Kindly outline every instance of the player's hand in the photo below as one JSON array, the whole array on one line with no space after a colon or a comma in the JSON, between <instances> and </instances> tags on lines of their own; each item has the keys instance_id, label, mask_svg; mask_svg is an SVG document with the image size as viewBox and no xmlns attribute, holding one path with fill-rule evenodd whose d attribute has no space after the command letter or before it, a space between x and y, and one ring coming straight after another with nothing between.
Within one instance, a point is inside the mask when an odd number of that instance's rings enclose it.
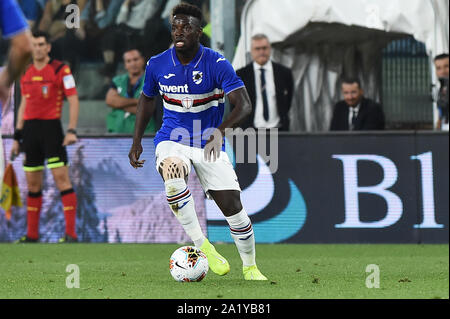
<instances>
[{"instance_id":1,"label":"player's hand","mask_svg":"<svg viewBox=\"0 0 450 319\"><path fill-rule=\"evenodd\" d=\"M20 145L18 141L14 140L13 143L11 150L10 159L12 161L14 161L17 156L19 155L20 151Z\"/></svg>"},{"instance_id":2,"label":"player's hand","mask_svg":"<svg viewBox=\"0 0 450 319\"><path fill-rule=\"evenodd\" d=\"M76 143L78 140L76 134L70 133L68 132L65 137L63 142L63 146L71 145Z\"/></svg>"},{"instance_id":3,"label":"player's hand","mask_svg":"<svg viewBox=\"0 0 450 319\"><path fill-rule=\"evenodd\" d=\"M223 137L219 130L216 129L213 134L212 133L204 148L204 157L205 161L210 162L215 162L220 156L221 151L222 147Z\"/></svg>"},{"instance_id":4,"label":"player's hand","mask_svg":"<svg viewBox=\"0 0 450 319\"><path fill-rule=\"evenodd\" d=\"M143 150L141 143L137 144L133 143L129 152L128 157L129 157L130 165L136 169L140 167L143 167L143 165L145 162L145 160L139 160L140 155L142 154Z\"/></svg>"}]
</instances>

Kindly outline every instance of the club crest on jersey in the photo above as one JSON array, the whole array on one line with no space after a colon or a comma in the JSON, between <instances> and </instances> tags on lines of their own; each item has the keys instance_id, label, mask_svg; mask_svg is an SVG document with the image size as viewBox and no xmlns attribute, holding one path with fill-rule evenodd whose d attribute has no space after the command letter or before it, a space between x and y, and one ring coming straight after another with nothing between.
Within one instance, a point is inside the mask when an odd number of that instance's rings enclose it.
<instances>
[{"instance_id":1,"label":"club crest on jersey","mask_svg":"<svg viewBox=\"0 0 450 319\"><path fill-rule=\"evenodd\" d=\"M48 98L49 94L49 87L47 86L42 86L42 94L44 98Z\"/></svg>"},{"instance_id":2,"label":"club crest on jersey","mask_svg":"<svg viewBox=\"0 0 450 319\"><path fill-rule=\"evenodd\" d=\"M194 83L198 85L202 82L203 78L203 73L200 71L193 71L193 79Z\"/></svg>"},{"instance_id":3,"label":"club crest on jersey","mask_svg":"<svg viewBox=\"0 0 450 319\"><path fill-rule=\"evenodd\" d=\"M188 97L183 97L181 101L184 108L185 107L186 109L190 109L193 105L193 99L192 99Z\"/></svg>"}]
</instances>

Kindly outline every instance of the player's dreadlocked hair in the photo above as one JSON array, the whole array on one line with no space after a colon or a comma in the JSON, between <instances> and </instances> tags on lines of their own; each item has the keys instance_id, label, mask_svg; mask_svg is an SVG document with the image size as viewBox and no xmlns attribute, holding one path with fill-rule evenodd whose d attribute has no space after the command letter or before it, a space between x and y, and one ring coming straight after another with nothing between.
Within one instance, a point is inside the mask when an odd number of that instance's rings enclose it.
<instances>
[{"instance_id":1,"label":"player's dreadlocked hair","mask_svg":"<svg viewBox=\"0 0 450 319\"><path fill-rule=\"evenodd\" d=\"M196 6L186 3L182 2L173 8L172 13L172 19L175 15L180 14L189 16L193 16L199 20L201 25L203 24L203 15L201 10Z\"/></svg>"}]
</instances>

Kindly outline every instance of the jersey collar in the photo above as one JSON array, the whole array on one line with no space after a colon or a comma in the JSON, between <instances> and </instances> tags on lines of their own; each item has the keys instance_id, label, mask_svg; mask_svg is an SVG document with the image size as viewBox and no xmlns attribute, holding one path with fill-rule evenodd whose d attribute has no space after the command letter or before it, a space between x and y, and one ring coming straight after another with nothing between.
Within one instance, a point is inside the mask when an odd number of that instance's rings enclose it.
<instances>
[{"instance_id":1,"label":"jersey collar","mask_svg":"<svg viewBox=\"0 0 450 319\"><path fill-rule=\"evenodd\" d=\"M188 65L191 66L193 66L193 68L196 68L200 62L204 54L204 45L203 47L200 43L198 53L197 51L196 55ZM175 48L173 45L171 53L173 64L174 66L181 65L182 65L178 58L176 54Z\"/></svg>"}]
</instances>

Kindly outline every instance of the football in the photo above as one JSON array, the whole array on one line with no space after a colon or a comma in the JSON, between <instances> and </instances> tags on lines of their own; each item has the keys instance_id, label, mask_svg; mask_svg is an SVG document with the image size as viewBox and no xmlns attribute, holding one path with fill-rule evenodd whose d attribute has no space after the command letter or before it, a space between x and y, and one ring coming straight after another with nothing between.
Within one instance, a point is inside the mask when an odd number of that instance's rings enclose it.
<instances>
[{"instance_id":1,"label":"football","mask_svg":"<svg viewBox=\"0 0 450 319\"><path fill-rule=\"evenodd\" d=\"M206 275L208 271L209 267L207 257L202 251L197 248L193 246L183 246L174 251L170 258L169 266L171 275L176 281L183 282L198 282L202 280Z\"/></svg>"}]
</instances>

